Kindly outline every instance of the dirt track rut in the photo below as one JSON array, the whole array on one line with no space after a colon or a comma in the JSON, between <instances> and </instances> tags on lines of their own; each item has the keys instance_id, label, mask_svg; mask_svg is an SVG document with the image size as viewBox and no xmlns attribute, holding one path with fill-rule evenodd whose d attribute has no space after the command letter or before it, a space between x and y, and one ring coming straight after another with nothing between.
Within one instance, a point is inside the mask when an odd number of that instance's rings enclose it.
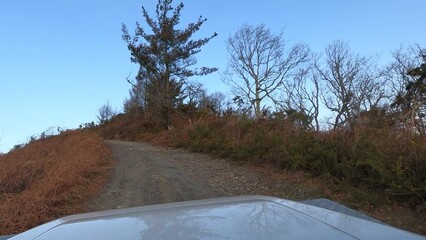
<instances>
[{"instance_id":1,"label":"dirt track rut","mask_svg":"<svg viewBox=\"0 0 426 240\"><path fill-rule=\"evenodd\" d=\"M245 166L240 166L221 159L215 159L207 155L191 153L181 149L170 149L153 146L148 144L118 141L106 141L107 145L111 148L116 164L107 183L99 196L91 201L90 210L100 210L129 207L171 202L237 195L263 194L277 196L292 199L303 199L317 197L317 192L310 190L301 190L289 182L277 181L269 176Z\"/></svg>"}]
</instances>

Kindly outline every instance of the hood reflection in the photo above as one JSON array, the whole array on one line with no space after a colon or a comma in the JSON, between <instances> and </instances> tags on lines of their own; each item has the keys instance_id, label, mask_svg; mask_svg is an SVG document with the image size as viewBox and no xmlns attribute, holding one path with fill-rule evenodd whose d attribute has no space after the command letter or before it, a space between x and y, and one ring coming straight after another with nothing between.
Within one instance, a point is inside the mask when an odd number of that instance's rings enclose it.
<instances>
[{"instance_id":1,"label":"hood reflection","mask_svg":"<svg viewBox=\"0 0 426 240\"><path fill-rule=\"evenodd\" d=\"M40 239L133 239L184 239L188 240L203 239L318 239L353 239L352 237L319 221L272 201L254 201L252 202L239 202L168 208L130 213L80 221L69 222L42 235Z\"/></svg>"}]
</instances>

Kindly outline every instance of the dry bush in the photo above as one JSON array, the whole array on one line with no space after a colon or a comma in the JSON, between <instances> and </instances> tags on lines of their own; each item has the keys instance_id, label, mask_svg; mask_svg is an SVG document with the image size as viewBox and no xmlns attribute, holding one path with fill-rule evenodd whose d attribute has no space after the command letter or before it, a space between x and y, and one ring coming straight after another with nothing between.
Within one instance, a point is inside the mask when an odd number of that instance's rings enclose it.
<instances>
[{"instance_id":1,"label":"dry bush","mask_svg":"<svg viewBox=\"0 0 426 240\"><path fill-rule=\"evenodd\" d=\"M98 127L97 129L104 139L114 139L128 141L137 141L141 139L141 135L145 133L155 133L159 132L163 129L158 122L153 121L153 119L149 119L145 120L144 115L141 113L134 112L136 113L123 114L119 114L115 116L108 122Z\"/></svg>"},{"instance_id":2,"label":"dry bush","mask_svg":"<svg viewBox=\"0 0 426 240\"><path fill-rule=\"evenodd\" d=\"M143 118L123 116L116 122L112 121L107 129L112 137L117 132L118 139L144 141L164 146L180 147L241 162L249 162L270 167L289 170L296 174L302 171L315 177L313 181L322 183L327 197L342 202L350 206L375 212L379 219L397 226L404 225L406 229L424 234L424 224L417 224L419 214L423 217L426 209L426 138L406 131L396 124L392 115L383 114L379 112L371 116L364 116L353 123L348 128L317 132L286 117L256 120L234 114L227 114L222 117L205 114L199 116L190 123L183 118L172 130L151 127L156 123L146 123ZM394 208L401 209L396 214ZM117 128L121 125L125 130ZM131 133L130 138L125 132ZM131 127L138 126L137 130Z\"/></svg>"},{"instance_id":3,"label":"dry bush","mask_svg":"<svg viewBox=\"0 0 426 240\"><path fill-rule=\"evenodd\" d=\"M176 115L174 121L178 123L172 130L163 130L153 127L156 123L142 122L136 118L125 117L110 124L127 140L147 141L158 145L188 148L193 151L201 152L242 162L251 162L261 165L267 165L282 169L297 170L302 170L316 176L331 178L333 182L341 182L356 187L387 194L389 198L415 205L424 204L426 199L426 151L425 140L419 136L406 132L395 124L393 117L381 112L373 112L358 119L345 128L317 132L285 116L279 118L261 119L251 119L243 116L233 115L221 117L210 115L201 115L192 122L188 122ZM111 135L116 131L112 128L107 128ZM369 204L376 205L372 199ZM131 134L126 135L123 131Z\"/></svg>"},{"instance_id":4,"label":"dry bush","mask_svg":"<svg viewBox=\"0 0 426 240\"><path fill-rule=\"evenodd\" d=\"M228 158L241 162L249 162L293 170L302 170L316 176L332 177L335 181L348 183L353 186L386 193L392 198L402 202L408 202L416 205L425 203L426 193L425 185L426 181L426 147L420 137L404 132L392 125L386 124L386 118L375 117L375 122L361 123L353 125L351 129L339 129L321 132L313 131L295 124L287 119L263 119L255 120L237 116L225 117L212 117L201 118L193 124L179 129L148 134L143 140L162 145L184 147L193 151L209 153L216 156Z\"/></svg>"},{"instance_id":5,"label":"dry bush","mask_svg":"<svg viewBox=\"0 0 426 240\"><path fill-rule=\"evenodd\" d=\"M101 137L92 131L83 130L79 131L68 131L61 134L32 142L24 147L11 152L0 157L0 235L18 233L48 221L59 217L84 211L85 203L92 195L98 191L112 165L111 153L105 146Z\"/></svg>"}]
</instances>

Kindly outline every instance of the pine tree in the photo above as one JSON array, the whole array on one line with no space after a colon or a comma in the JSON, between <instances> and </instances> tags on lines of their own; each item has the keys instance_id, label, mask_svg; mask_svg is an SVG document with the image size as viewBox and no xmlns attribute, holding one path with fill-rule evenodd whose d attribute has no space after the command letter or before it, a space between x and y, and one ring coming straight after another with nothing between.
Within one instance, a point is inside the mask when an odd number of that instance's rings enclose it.
<instances>
[{"instance_id":1,"label":"pine tree","mask_svg":"<svg viewBox=\"0 0 426 240\"><path fill-rule=\"evenodd\" d=\"M196 22L188 24L186 28L182 29L175 29L180 22L181 11L184 7L183 2L174 8L172 6L172 0L159 0L156 9L156 19L151 18L145 8L141 7L144 19L148 27L149 32L137 22L134 36L129 35L126 25L122 26L123 36L123 40L126 42L131 53L131 61L135 63L139 64L139 72L134 81L146 81L145 90L144 88L147 106L144 107L166 127L172 127L171 115L178 104L183 101L183 86L189 77L206 75L218 70L215 68L201 67L199 70L190 68L197 63L194 55L200 52L200 48L217 35L215 32L209 37L196 40L191 39L194 33L196 33L207 19L200 16Z\"/></svg>"}]
</instances>

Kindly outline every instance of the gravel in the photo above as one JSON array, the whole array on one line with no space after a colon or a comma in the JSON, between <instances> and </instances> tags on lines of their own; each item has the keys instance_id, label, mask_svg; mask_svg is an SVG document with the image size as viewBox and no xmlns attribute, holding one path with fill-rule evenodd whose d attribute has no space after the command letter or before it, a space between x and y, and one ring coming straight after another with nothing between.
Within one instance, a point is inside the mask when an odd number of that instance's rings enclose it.
<instances>
[{"instance_id":1,"label":"gravel","mask_svg":"<svg viewBox=\"0 0 426 240\"><path fill-rule=\"evenodd\" d=\"M182 149L171 149L154 146L149 144L118 141L105 141L112 150L114 158L117 162L108 182L100 195L91 202L90 207L92 211L101 210L182 201L228 196L247 195L263 195L274 196L294 200L310 199L321 197L315 189L301 187L293 181L278 179L271 174L246 165L239 165L233 162L222 159L214 158L204 154L192 153Z\"/></svg>"}]
</instances>

